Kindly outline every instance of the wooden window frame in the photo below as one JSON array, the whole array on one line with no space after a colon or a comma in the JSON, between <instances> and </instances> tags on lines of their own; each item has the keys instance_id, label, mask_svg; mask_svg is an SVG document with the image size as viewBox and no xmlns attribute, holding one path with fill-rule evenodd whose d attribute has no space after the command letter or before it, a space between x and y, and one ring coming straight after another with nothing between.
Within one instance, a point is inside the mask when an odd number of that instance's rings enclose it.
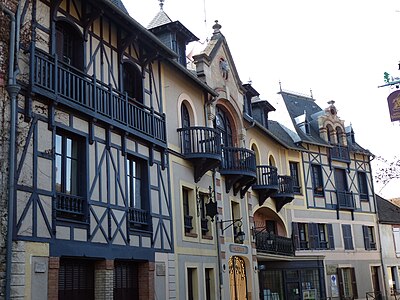
<instances>
[{"instance_id":1,"label":"wooden window frame","mask_svg":"<svg viewBox=\"0 0 400 300\"><path fill-rule=\"evenodd\" d=\"M289 161L290 176L293 178L293 189L294 193L299 194L301 194L301 188L299 174L300 176L299 169L299 163L294 161Z\"/></svg>"},{"instance_id":2,"label":"wooden window frame","mask_svg":"<svg viewBox=\"0 0 400 300\"><path fill-rule=\"evenodd\" d=\"M363 201L368 201L369 198L368 187L367 175L366 172L357 172L357 179L358 183L360 200Z\"/></svg>"},{"instance_id":3,"label":"wooden window frame","mask_svg":"<svg viewBox=\"0 0 400 300\"><path fill-rule=\"evenodd\" d=\"M374 228L374 226L367 226L363 225L362 227L363 233L365 250L369 250L367 251L373 250L377 250L376 239Z\"/></svg>"},{"instance_id":4,"label":"wooden window frame","mask_svg":"<svg viewBox=\"0 0 400 300\"><path fill-rule=\"evenodd\" d=\"M55 178L56 206L56 218L58 219L85 222L87 221L87 177L86 154L86 147L87 141L84 137L62 129L57 129L55 136L55 144L54 148L55 162L54 160L56 174ZM68 190L68 180L70 187ZM75 167L72 166L75 162Z\"/></svg>"},{"instance_id":5,"label":"wooden window frame","mask_svg":"<svg viewBox=\"0 0 400 300\"><path fill-rule=\"evenodd\" d=\"M322 170L322 166L318 164L312 164L311 167L312 175L313 191L315 196L324 197L324 186Z\"/></svg>"},{"instance_id":6,"label":"wooden window frame","mask_svg":"<svg viewBox=\"0 0 400 300\"><path fill-rule=\"evenodd\" d=\"M127 155L126 162L126 175L127 193L127 197L130 213L129 220L130 218L130 229L151 231L150 203L149 188L148 161L131 155ZM139 194L135 191L138 181L140 189Z\"/></svg>"}]
</instances>

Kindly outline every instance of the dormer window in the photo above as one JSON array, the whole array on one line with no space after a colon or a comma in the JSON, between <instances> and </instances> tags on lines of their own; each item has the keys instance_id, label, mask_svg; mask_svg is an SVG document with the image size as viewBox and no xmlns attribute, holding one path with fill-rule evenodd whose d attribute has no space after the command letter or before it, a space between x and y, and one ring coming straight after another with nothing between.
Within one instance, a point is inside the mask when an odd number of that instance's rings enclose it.
<instances>
[{"instance_id":1,"label":"dormer window","mask_svg":"<svg viewBox=\"0 0 400 300\"><path fill-rule=\"evenodd\" d=\"M126 61L123 65L123 89L124 93L127 93L127 95L135 100L143 103L143 85L142 76L140 71L136 66L131 63L127 62Z\"/></svg>"},{"instance_id":2,"label":"dormer window","mask_svg":"<svg viewBox=\"0 0 400 300\"><path fill-rule=\"evenodd\" d=\"M83 40L82 35L79 30L72 25L65 21L58 21L56 25L56 52L58 56L59 60L80 70L84 69L83 68Z\"/></svg>"}]
</instances>

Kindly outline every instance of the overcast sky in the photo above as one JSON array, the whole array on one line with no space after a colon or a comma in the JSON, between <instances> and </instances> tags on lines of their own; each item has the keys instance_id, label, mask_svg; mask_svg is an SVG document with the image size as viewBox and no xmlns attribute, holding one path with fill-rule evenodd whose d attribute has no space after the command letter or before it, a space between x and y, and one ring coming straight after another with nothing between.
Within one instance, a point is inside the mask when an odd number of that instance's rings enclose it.
<instances>
[{"instance_id":1,"label":"overcast sky","mask_svg":"<svg viewBox=\"0 0 400 300\"><path fill-rule=\"evenodd\" d=\"M376 155L391 159L395 156L400 157L400 129L399 122L394 123L390 121L386 98L392 91L389 87L376 88L383 83L383 72L388 72L394 77L400 77L398 66L400 59L400 40L398 33L400 26L400 2L393 0L338 0L334 1L314 0L281 0L277 1L255 0L238 1L226 0L164 0L164 10L173 21L178 20L202 41L211 36L214 20L218 20L222 27L221 31L226 38L241 80L244 84L251 79L253 87L260 93L260 98L267 100L278 110L270 115L271 119L279 120L279 112L283 103L281 97L276 94L279 90L279 80L283 89L310 95L310 88L318 105L325 109L328 100L335 100L339 117L348 124L352 123L355 133L356 141ZM158 0L124 0L124 4L132 17L146 27L160 9ZM388 198L400 196L400 180L394 187L392 182L379 193ZM378 184L376 188L377 193L381 188Z\"/></svg>"}]
</instances>

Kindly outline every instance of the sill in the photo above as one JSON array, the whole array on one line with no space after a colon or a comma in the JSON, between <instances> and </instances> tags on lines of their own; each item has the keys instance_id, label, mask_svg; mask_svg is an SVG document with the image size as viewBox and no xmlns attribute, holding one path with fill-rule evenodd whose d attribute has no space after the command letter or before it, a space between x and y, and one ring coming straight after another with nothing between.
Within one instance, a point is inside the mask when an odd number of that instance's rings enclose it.
<instances>
[{"instance_id":1,"label":"sill","mask_svg":"<svg viewBox=\"0 0 400 300\"><path fill-rule=\"evenodd\" d=\"M209 240L213 240L213 236L206 235L202 235L202 239Z\"/></svg>"},{"instance_id":2,"label":"sill","mask_svg":"<svg viewBox=\"0 0 400 300\"><path fill-rule=\"evenodd\" d=\"M62 217L58 216L57 218L56 216L56 222L59 223L59 222L66 223L71 223L83 225L89 225L89 222L85 220L79 220L72 218Z\"/></svg>"},{"instance_id":3,"label":"sill","mask_svg":"<svg viewBox=\"0 0 400 300\"><path fill-rule=\"evenodd\" d=\"M369 197L360 197L360 201L369 202Z\"/></svg>"},{"instance_id":4,"label":"sill","mask_svg":"<svg viewBox=\"0 0 400 300\"><path fill-rule=\"evenodd\" d=\"M196 233L189 233L185 232L185 236L187 237L196 238L198 237L198 234Z\"/></svg>"}]
</instances>

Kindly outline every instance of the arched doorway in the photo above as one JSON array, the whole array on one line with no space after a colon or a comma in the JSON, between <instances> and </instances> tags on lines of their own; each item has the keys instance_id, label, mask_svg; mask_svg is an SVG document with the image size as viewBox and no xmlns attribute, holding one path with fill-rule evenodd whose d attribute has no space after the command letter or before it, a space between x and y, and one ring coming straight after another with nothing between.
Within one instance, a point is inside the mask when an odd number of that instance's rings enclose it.
<instances>
[{"instance_id":1,"label":"arched doorway","mask_svg":"<svg viewBox=\"0 0 400 300\"><path fill-rule=\"evenodd\" d=\"M228 264L229 266L230 286L230 290L231 300L243 300L247 299L247 284L246 275L245 260L240 257L236 256L232 256L229 260Z\"/></svg>"}]
</instances>

